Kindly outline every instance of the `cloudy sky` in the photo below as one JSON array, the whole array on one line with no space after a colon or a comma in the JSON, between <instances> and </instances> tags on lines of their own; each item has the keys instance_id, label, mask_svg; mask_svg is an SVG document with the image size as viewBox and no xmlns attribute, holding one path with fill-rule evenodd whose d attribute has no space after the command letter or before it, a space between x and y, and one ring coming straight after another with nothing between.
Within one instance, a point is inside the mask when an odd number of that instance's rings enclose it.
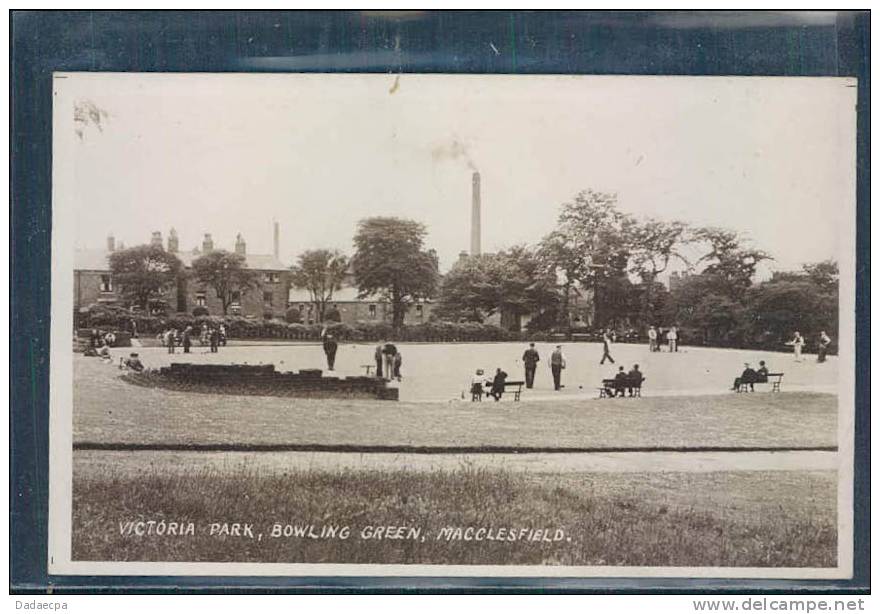
<instances>
[{"instance_id":1,"label":"cloudy sky","mask_svg":"<svg viewBox=\"0 0 880 614\"><path fill-rule=\"evenodd\" d=\"M633 214L730 227L741 231L777 258L771 267L782 269L839 255L854 199L854 81L839 79L812 79L454 76L381 75L111 75L70 73L56 77L56 136L67 144L56 148L55 163L66 170L64 201L76 211L75 243L81 247L101 247L108 232L129 245L146 242L151 230L177 229L184 250L200 244L203 232L212 232L216 245L231 249L237 232L244 234L250 252L272 253L272 219L281 223L281 259L290 263L301 250L328 246L349 252L357 220L373 215L403 216L423 221L429 228L428 245L438 250L444 271L469 244L471 168L480 169L483 188L483 250L491 251L520 242L533 243L553 228L559 205L584 188L618 193L620 209Z\"/></svg>"}]
</instances>

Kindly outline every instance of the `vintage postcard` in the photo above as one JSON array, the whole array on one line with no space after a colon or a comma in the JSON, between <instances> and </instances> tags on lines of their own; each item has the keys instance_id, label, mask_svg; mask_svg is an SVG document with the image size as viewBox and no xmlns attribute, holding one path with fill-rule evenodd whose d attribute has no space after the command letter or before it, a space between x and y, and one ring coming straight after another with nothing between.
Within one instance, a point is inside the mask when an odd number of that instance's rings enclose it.
<instances>
[{"instance_id":1,"label":"vintage postcard","mask_svg":"<svg viewBox=\"0 0 880 614\"><path fill-rule=\"evenodd\" d=\"M850 78L799 78L348 74L54 74L49 574L160 575L848 578L852 576L853 486L856 81Z\"/></svg>"}]
</instances>

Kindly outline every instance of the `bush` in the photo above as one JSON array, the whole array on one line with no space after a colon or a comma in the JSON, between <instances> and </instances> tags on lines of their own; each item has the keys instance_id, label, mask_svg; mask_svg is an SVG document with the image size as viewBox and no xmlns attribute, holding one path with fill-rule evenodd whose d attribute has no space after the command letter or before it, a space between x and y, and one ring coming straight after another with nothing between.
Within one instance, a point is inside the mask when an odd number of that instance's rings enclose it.
<instances>
[{"instance_id":1,"label":"bush","mask_svg":"<svg viewBox=\"0 0 880 614\"><path fill-rule=\"evenodd\" d=\"M289 324L298 323L302 323L302 317L298 307L290 307L285 313L285 321Z\"/></svg>"},{"instance_id":2,"label":"bush","mask_svg":"<svg viewBox=\"0 0 880 614\"><path fill-rule=\"evenodd\" d=\"M326 312L324 316L325 322L341 322L341 314L339 310L335 306L331 306Z\"/></svg>"},{"instance_id":3,"label":"bush","mask_svg":"<svg viewBox=\"0 0 880 614\"><path fill-rule=\"evenodd\" d=\"M208 309L203 306L198 306L193 309L192 314L195 317L201 317L209 315Z\"/></svg>"}]
</instances>

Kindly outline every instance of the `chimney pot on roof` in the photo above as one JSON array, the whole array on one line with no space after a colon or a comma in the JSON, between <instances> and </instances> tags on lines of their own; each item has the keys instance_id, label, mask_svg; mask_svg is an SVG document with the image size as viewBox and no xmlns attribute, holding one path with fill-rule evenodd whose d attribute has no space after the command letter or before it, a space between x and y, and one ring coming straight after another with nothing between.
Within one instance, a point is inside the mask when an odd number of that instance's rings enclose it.
<instances>
[{"instance_id":1,"label":"chimney pot on roof","mask_svg":"<svg viewBox=\"0 0 880 614\"><path fill-rule=\"evenodd\" d=\"M159 231L153 231L151 238L151 243L150 241L151 246L162 247L162 233Z\"/></svg>"},{"instance_id":2,"label":"chimney pot on roof","mask_svg":"<svg viewBox=\"0 0 880 614\"><path fill-rule=\"evenodd\" d=\"M107 237L106 241L107 249L108 252L114 252L116 248L114 235L110 234Z\"/></svg>"},{"instance_id":3,"label":"chimney pot on roof","mask_svg":"<svg viewBox=\"0 0 880 614\"><path fill-rule=\"evenodd\" d=\"M168 251L172 253L178 252L179 248L179 241L178 236L175 229L172 227L169 233L168 244Z\"/></svg>"},{"instance_id":4,"label":"chimney pot on roof","mask_svg":"<svg viewBox=\"0 0 880 614\"><path fill-rule=\"evenodd\" d=\"M235 247L235 254L246 255L246 244L241 234L238 233L236 238Z\"/></svg>"},{"instance_id":5,"label":"chimney pot on roof","mask_svg":"<svg viewBox=\"0 0 880 614\"><path fill-rule=\"evenodd\" d=\"M214 248L212 237L210 233L205 233L204 238L202 244L202 252L206 254L212 252Z\"/></svg>"}]
</instances>

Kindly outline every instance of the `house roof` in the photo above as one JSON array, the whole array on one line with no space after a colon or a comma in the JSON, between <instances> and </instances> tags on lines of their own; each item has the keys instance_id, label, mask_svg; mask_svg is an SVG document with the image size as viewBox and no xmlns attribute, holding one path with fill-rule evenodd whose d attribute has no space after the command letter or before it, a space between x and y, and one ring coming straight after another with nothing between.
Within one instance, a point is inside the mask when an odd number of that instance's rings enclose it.
<instances>
[{"instance_id":1,"label":"house roof","mask_svg":"<svg viewBox=\"0 0 880 614\"><path fill-rule=\"evenodd\" d=\"M358 299L358 291L356 287L350 286L344 286L340 289L333 292L333 297L330 302L377 302L378 299L372 299L368 298ZM308 290L303 288L291 288L289 295L289 302L300 303L307 303L311 301L310 295Z\"/></svg>"},{"instance_id":2,"label":"house roof","mask_svg":"<svg viewBox=\"0 0 880 614\"><path fill-rule=\"evenodd\" d=\"M109 252L104 249L83 248L75 250L74 259L74 270L86 270L109 271L108 256ZM247 268L258 270L266 270L283 271L289 269L281 261L271 254L245 254ZM199 252L178 252L174 254L181 260L185 267L190 267L193 260L203 254Z\"/></svg>"},{"instance_id":3,"label":"house roof","mask_svg":"<svg viewBox=\"0 0 880 614\"><path fill-rule=\"evenodd\" d=\"M358 298L358 290L356 286L352 285L344 285L339 290L335 290L329 303L350 303L354 302L365 303L377 303L388 302L381 297L376 295L363 298ZM291 287L288 298L289 303L309 303L311 300L310 295L307 289L301 288ZM418 303L429 303L431 300L419 300Z\"/></svg>"}]
</instances>

